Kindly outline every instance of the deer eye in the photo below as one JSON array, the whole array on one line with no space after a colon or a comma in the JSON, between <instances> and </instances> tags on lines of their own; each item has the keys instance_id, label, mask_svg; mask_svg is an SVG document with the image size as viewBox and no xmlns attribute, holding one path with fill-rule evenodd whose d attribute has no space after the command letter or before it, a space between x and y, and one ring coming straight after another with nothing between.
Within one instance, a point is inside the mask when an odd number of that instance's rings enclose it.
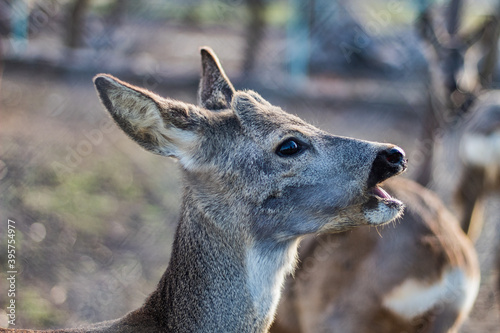
<instances>
[{"instance_id":1,"label":"deer eye","mask_svg":"<svg viewBox=\"0 0 500 333\"><path fill-rule=\"evenodd\" d=\"M276 154L282 157L286 157L294 155L299 153L303 150L303 146L297 139L293 138L289 138L279 145L279 146L276 151Z\"/></svg>"}]
</instances>

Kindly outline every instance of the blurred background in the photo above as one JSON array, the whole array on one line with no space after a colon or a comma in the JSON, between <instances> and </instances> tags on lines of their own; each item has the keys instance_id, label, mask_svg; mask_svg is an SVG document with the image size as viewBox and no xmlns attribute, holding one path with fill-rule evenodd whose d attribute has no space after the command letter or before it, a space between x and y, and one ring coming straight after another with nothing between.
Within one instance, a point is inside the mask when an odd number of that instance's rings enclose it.
<instances>
[{"instance_id":1,"label":"blurred background","mask_svg":"<svg viewBox=\"0 0 500 333\"><path fill-rule=\"evenodd\" d=\"M212 46L237 89L254 89L271 102L334 134L394 143L404 148L411 164L405 176L420 181L436 191L450 208L458 180L459 164L449 152L454 140L452 133L473 92L480 88L497 88L500 80L497 63L499 4L495 1L305 0L145 0L0 0L0 327L7 327L7 219L16 221L16 328L59 328L116 318L141 305L146 296L154 289L168 263L181 197L179 173L173 161L144 152L111 123L100 104L91 80L95 74L105 72L168 97L195 103L200 70L199 46ZM497 332L500 325L500 296L496 290L495 249L500 239L500 196L491 194L486 202L485 227L476 245L481 260L482 283L478 301L462 332ZM439 95L445 89L451 98ZM447 52L438 52L444 44Z\"/></svg>"}]
</instances>

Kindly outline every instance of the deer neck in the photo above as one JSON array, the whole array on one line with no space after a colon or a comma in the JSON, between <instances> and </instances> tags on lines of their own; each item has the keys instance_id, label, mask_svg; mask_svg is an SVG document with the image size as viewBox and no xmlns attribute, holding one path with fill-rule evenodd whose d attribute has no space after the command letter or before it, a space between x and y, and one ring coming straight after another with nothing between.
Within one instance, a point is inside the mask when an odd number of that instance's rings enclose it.
<instances>
[{"instance_id":1,"label":"deer neck","mask_svg":"<svg viewBox=\"0 0 500 333\"><path fill-rule=\"evenodd\" d=\"M208 213L190 204L188 209L189 200L185 200L172 251L170 263L159 284L142 309L153 315L162 326L176 332L202 332L215 331L238 332L266 332L271 324L278 304L281 288L287 273L291 271L296 259L298 240L280 243L255 241L241 232L227 233L213 225L226 225L235 228L242 225L242 221L228 221L227 215L238 216L234 214L220 214L224 221L214 221L213 209Z\"/></svg>"},{"instance_id":2,"label":"deer neck","mask_svg":"<svg viewBox=\"0 0 500 333\"><path fill-rule=\"evenodd\" d=\"M263 331L267 332L267 328L272 323L277 308L285 278L288 274L292 272L296 262L298 245L299 239L282 244L264 243L255 244L247 251L246 260L246 274L247 278L246 285L249 291L253 306L258 315L267 326Z\"/></svg>"}]
</instances>

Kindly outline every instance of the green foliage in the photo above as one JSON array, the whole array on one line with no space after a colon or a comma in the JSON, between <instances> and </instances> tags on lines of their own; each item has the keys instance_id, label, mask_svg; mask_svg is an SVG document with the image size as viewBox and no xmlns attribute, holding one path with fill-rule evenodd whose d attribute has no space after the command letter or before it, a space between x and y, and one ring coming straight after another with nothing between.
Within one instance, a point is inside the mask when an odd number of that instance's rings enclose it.
<instances>
[{"instance_id":1,"label":"green foliage","mask_svg":"<svg viewBox=\"0 0 500 333\"><path fill-rule=\"evenodd\" d=\"M37 288L25 285L17 286L21 292L20 298L22 298L22 302L19 302L19 308L16 316L21 317L25 315L29 315L31 321L36 322L38 327L50 327L57 326L65 317L63 312L56 308L54 308L50 301L40 295L40 290Z\"/></svg>"},{"instance_id":2,"label":"green foliage","mask_svg":"<svg viewBox=\"0 0 500 333\"><path fill-rule=\"evenodd\" d=\"M248 14L246 2L239 0L198 1L194 0L186 1L177 1L149 0L147 1L130 1L126 4L125 9L127 16L136 18L169 21L194 24L219 24L221 23L239 26L248 19ZM265 6L266 16L267 23L274 26L284 26L290 14L290 7L288 1L278 1L264 2ZM109 0L100 0L92 4L91 10L99 15L111 15L114 9L114 2Z\"/></svg>"},{"instance_id":3,"label":"green foliage","mask_svg":"<svg viewBox=\"0 0 500 333\"><path fill-rule=\"evenodd\" d=\"M134 186L131 180L132 168L130 164L123 163L117 168L118 159L102 160L92 164L86 169L61 176L58 181L54 181L54 175L47 171L48 167L43 165L29 173L25 181L31 186L24 188L24 193L17 193L22 197L26 207L45 215L55 212L65 221L77 230L91 234L101 234L107 227L106 221L114 217L120 207L120 201L129 201L138 200L143 194L138 186ZM44 176L50 173L50 179Z\"/></svg>"}]
</instances>

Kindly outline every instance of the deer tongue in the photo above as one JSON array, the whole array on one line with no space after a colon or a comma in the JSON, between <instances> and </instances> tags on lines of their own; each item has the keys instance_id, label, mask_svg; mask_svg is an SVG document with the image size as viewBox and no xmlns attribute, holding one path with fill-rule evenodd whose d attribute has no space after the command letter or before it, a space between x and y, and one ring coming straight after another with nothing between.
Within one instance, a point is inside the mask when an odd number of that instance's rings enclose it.
<instances>
[{"instance_id":1,"label":"deer tongue","mask_svg":"<svg viewBox=\"0 0 500 333\"><path fill-rule=\"evenodd\" d=\"M386 199L391 199L392 197L384 190L380 187L379 186L375 186L375 187L371 189L371 193L381 198Z\"/></svg>"}]
</instances>

